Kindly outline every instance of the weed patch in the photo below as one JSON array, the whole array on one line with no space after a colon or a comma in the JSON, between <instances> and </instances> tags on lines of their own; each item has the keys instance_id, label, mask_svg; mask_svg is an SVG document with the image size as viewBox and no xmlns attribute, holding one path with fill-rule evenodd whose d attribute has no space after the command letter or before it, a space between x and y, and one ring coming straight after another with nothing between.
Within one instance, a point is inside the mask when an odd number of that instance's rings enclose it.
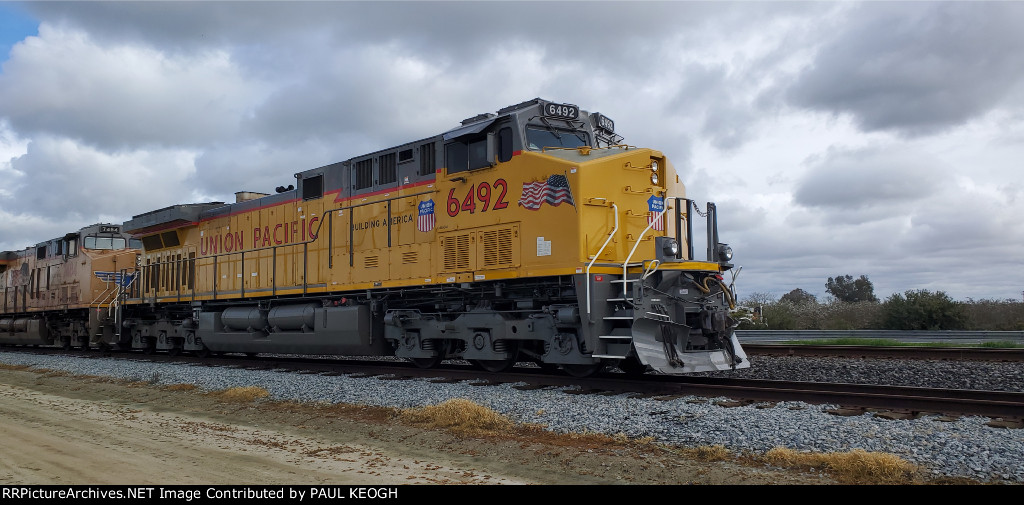
<instances>
[{"instance_id":1,"label":"weed patch","mask_svg":"<svg viewBox=\"0 0 1024 505\"><path fill-rule=\"evenodd\" d=\"M404 421L429 428L440 428L456 432L471 433L508 431L514 427L514 423L506 417L492 410L465 399L452 399L436 405L414 408L404 409L399 412L399 418Z\"/></svg>"},{"instance_id":2,"label":"weed patch","mask_svg":"<svg viewBox=\"0 0 1024 505\"><path fill-rule=\"evenodd\" d=\"M265 388L254 386L238 387L215 391L208 394L227 401L246 402L250 402L259 399L269 397L270 393Z\"/></svg>"},{"instance_id":3,"label":"weed patch","mask_svg":"<svg viewBox=\"0 0 1024 505\"><path fill-rule=\"evenodd\" d=\"M785 448L774 448L765 454L764 460L773 465L788 468L809 469L821 469L832 475L841 482L851 484L908 484L913 482L918 470L916 466L892 454L859 450L842 453L812 453L800 452Z\"/></svg>"}]
</instances>

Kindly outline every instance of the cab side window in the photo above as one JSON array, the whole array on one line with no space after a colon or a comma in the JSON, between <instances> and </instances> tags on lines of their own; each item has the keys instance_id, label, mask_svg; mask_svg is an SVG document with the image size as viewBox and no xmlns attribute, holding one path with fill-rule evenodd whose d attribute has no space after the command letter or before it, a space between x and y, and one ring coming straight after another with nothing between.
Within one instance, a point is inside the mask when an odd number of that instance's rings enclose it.
<instances>
[{"instance_id":1,"label":"cab side window","mask_svg":"<svg viewBox=\"0 0 1024 505\"><path fill-rule=\"evenodd\" d=\"M468 137L447 143L445 148L447 172L450 174L470 170L475 170L488 167L492 165L493 161L488 159L487 152L487 135L482 136Z\"/></svg>"},{"instance_id":2,"label":"cab side window","mask_svg":"<svg viewBox=\"0 0 1024 505\"><path fill-rule=\"evenodd\" d=\"M498 155L499 162L506 162L511 160L513 154L512 137L512 129L509 127L504 127L499 130L498 135L498 149L499 157Z\"/></svg>"},{"instance_id":3,"label":"cab side window","mask_svg":"<svg viewBox=\"0 0 1024 505\"><path fill-rule=\"evenodd\" d=\"M465 171L469 169L468 160L468 145L457 141L446 144L445 149L446 166L448 174Z\"/></svg>"}]
</instances>

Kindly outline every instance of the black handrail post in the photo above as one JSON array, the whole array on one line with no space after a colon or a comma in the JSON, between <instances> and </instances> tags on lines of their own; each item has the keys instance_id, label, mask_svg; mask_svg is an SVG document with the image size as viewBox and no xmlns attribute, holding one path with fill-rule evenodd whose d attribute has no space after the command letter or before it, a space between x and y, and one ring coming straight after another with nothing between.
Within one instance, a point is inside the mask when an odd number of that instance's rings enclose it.
<instances>
[{"instance_id":1,"label":"black handrail post","mask_svg":"<svg viewBox=\"0 0 1024 505\"><path fill-rule=\"evenodd\" d=\"M688 259L693 262L694 258L694 252L692 226L692 211L693 201L687 198L683 200L687 203L686 204L685 223L686 221L686 238L688 255Z\"/></svg>"},{"instance_id":2,"label":"black handrail post","mask_svg":"<svg viewBox=\"0 0 1024 505\"><path fill-rule=\"evenodd\" d=\"M714 227L714 218L713 214L714 208L714 204L708 201L707 208L707 214L706 218L707 230L707 261L715 261L715 256L714 251L716 243L716 239Z\"/></svg>"}]
</instances>

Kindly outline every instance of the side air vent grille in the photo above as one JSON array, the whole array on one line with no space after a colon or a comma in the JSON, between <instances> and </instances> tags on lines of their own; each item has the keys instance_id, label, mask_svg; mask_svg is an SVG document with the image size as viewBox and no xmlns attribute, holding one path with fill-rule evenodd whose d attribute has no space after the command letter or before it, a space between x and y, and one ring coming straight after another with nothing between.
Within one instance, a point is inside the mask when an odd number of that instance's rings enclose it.
<instances>
[{"instance_id":1,"label":"side air vent grille","mask_svg":"<svg viewBox=\"0 0 1024 505\"><path fill-rule=\"evenodd\" d=\"M443 257L443 267L445 271L460 271L471 270L471 238L469 233L448 236L442 239Z\"/></svg>"}]
</instances>

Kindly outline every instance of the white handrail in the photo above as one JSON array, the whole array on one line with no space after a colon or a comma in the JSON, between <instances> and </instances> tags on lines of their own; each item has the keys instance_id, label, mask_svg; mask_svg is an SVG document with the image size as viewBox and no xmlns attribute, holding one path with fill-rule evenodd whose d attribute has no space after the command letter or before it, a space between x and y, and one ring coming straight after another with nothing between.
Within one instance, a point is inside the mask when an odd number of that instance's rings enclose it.
<instances>
[{"instance_id":1,"label":"white handrail","mask_svg":"<svg viewBox=\"0 0 1024 505\"><path fill-rule=\"evenodd\" d=\"M106 296L108 292L110 292L111 288L117 286L109 286L110 282L108 280L106 288L98 295L94 298L90 304L90 308L94 305L100 308L103 304L103 301L107 299Z\"/></svg>"},{"instance_id":2,"label":"white handrail","mask_svg":"<svg viewBox=\"0 0 1024 505\"><path fill-rule=\"evenodd\" d=\"M131 274L127 285L122 285L123 279L118 284L115 296L112 302L108 306L108 316L113 316L112 312L116 311L120 304L121 295L127 291L135 281L138 275Z\"/></svg>"},{"instance_id":3,"label":"white handrail","mask_svg":"<svg viewBox=\"0 0 1024 505\"><path fill-rule=\"evenodd\" d=\"M638 237L635 244L623 264L623 296L627 298L626 287L627 271L629 262L639 245L644 235L653 227L656 222L658 222L671 207L666 205L665 209L659 214L655 220L651 220L648 225Z\"/></svg>"},{"instance_id":4,"label":"white handrail","mask_svg":"<svg viewBox=\"0 0 1024 505\"><path fill-rule=\"evenodd\" d=\"M586 269L587 285L586 294L587 300L588 320L593 323L591 300L591 285L590 270L592 266L596 261L606 247L617 231L619 226L619 221L617 207L613 202L612 206L614 219L614 226L604 243L599 250L588 264Z\"/></svg>"}]
</instances>

